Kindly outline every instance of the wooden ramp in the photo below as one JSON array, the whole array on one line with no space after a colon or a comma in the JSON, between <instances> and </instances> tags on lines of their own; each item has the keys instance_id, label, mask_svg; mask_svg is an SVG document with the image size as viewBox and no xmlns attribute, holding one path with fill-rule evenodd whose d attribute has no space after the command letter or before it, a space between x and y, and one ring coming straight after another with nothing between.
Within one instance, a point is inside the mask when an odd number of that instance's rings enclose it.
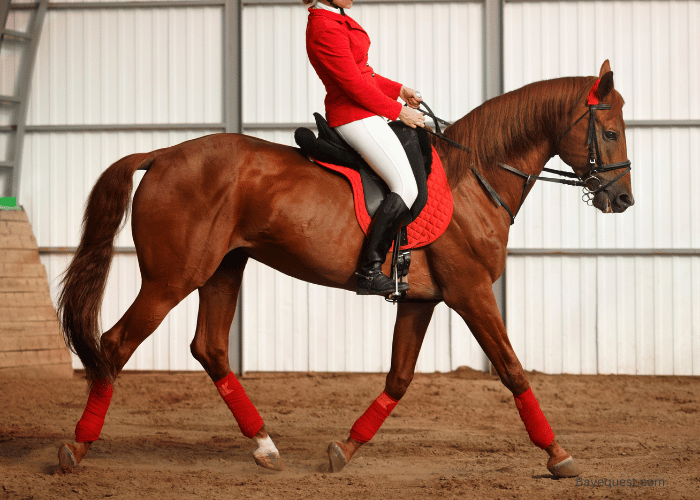
<instances>
[{"instance_id":1,"label":"wooden ramp","mask_svg":"<svg viewBox=\"0 0 700 500\"><path fill-rule=\"evenodd\" d=\"M72 377L73 373L71 357L60 333L57 317L50 295L46 271L40 259L36 240L26 214L23 209L13 210L0 209L0 376Z\"/></svg>"}]
</instances>

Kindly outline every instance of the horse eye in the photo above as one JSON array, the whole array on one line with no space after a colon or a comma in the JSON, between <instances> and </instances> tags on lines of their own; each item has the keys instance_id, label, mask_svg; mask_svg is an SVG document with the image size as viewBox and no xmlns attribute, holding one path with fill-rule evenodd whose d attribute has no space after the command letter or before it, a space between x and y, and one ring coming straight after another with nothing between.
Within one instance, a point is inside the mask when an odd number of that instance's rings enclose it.
<instances>
[{"instance_id":1,"label":"horse eye","mask_svg":"<svg viewBox=\"0 0 700 500\"><path fill-rule=\"evenodd\" d=\"M604 134L605 139L608 140L612 141L616 141L618 137L618 134L615 132L609 131L605 131Z\"/></svg>"}]
</instances>

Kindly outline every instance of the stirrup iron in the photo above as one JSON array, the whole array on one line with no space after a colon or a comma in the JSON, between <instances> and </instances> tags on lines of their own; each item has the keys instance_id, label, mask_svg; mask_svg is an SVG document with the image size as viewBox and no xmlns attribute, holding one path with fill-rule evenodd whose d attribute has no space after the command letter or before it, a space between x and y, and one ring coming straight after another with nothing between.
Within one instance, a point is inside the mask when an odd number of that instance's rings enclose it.
<instances>
[{"instance_id":1,"label":"stirrup iron","mask_svg":"<svg viewBox=\"0 0 700 500\"><path fill-rule=\"evenodd\" d=\"M390 278L394 281L394 291L385 297L385 300L394 304L405 299L406 295L406 290L399 290L399 283L408 283L402 279L407 276L410 263L410 250L400 250L400 245L404 240L404 244L407 244L407 236L406 229L402 228L397 234L394 243L392 254L392 262Z\"/></svg>"}]
</instances>

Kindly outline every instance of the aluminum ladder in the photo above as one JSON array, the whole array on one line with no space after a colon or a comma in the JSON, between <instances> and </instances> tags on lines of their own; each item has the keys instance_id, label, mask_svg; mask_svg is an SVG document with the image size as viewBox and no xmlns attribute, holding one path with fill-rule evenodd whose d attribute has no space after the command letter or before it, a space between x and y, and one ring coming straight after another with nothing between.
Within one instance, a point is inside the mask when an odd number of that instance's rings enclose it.
<instances>
[{"instance_id":1,"label":"aluminum ladder","mask_svg":"<svg viewBox=\"0 0 700 500\"><path fill-rule=\"evenodd\" d=\"M0 165L0 197L18 197L21 177L21 164L31 80L44 19L48 5L48 0L39 0L34 3L21 3L10 0L0 0L0 27L0 59L5 69L17 65L13 82L1 82L4 92L0 92ZM26 31L8 29L8 21L12 25L20 12L30 13ZM6 91L13 85L11 93Z\"/></svg>"}]
</instances>

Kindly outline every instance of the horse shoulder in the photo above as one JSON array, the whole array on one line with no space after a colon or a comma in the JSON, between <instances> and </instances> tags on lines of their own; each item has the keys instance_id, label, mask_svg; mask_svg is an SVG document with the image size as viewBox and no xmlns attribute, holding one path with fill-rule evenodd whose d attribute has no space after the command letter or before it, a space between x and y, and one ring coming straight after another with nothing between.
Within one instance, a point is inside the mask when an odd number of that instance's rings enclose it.
<instances>
[{"instance_id":1,"label":"horse shoulder","mask_svg":"<svg viewBox=\"0 0 700 500\"><path fill-rule=\"evenodd\" d=\"M479 184L465 179L460 185L453 189L454 209L452 221L443 236L447 240L451 240L453 249L448 253L447 257L459 263L458 266L464 268L466 272L470 272L468 268L482 268L485 276L489 277L491 282L495 282L501 275L505 267L506 249L508 238L510 218L502 207L497 207Z\"/></svg>"}]
</instances>

